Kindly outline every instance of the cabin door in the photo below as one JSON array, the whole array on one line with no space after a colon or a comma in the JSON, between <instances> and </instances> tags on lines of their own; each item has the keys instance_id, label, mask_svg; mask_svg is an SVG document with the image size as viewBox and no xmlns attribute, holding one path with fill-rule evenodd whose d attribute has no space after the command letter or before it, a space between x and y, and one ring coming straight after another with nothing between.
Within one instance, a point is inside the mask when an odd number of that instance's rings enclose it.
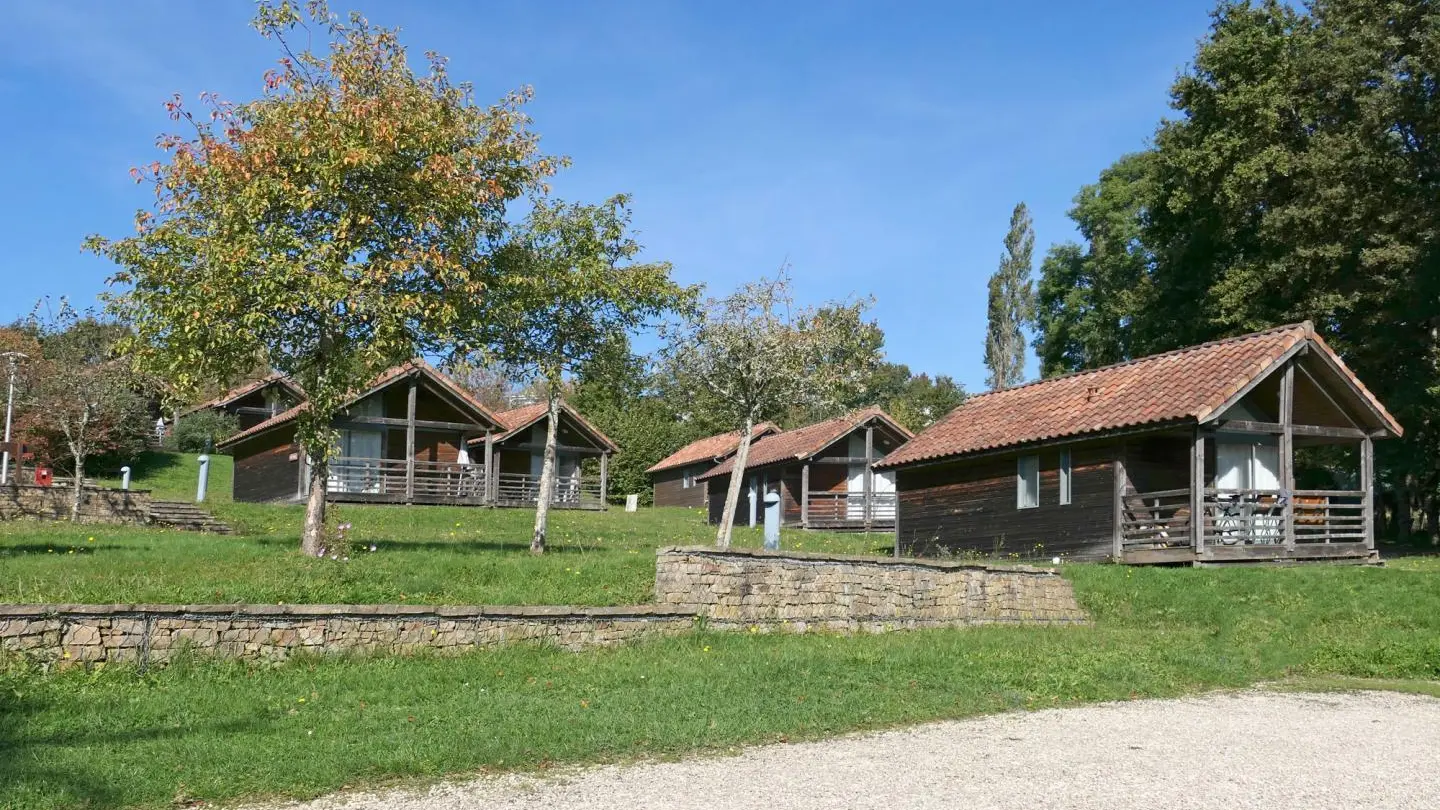
<instances>
[{"instance_id":1,"label":"cabin door","mask_svg":"<svg viewBox=\"0 0 1440 810\"><path fill-rule=\"evenodd\" d=\"M847 469L847 481L846 518L850 520L864 520L864 497L866 464L851 462ZM865 454L865 439L862 433L856 432L849 437L847 445L847 455L851 458L863 458Z\"/></svg>"},{"instance_id":2,"label":"cabin door","mask_svg":"<svg viewBox=\"0 0 1440 810\"><path fill-rule=\"evenodd\" d=\"M383 449L385 434L383 430L354 429L341 429L339 439L339 458L329 466L329 490L335 492L378 494L382 491L380 463L384 456ZM350 416L383 416L383 400L378 396L372 396L351 406L346 413Z\"/></svg>"}]
</instances>

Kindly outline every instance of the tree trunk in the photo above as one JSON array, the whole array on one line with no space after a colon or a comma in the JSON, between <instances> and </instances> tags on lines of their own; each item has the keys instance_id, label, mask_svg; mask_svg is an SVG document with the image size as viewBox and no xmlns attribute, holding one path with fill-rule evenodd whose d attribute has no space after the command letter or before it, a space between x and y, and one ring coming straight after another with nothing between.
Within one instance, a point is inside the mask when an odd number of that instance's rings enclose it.
<instances>
[{"instance_id":1,"label":"tree trunk","mask_svg":"<svg viewBox=\"0 0 1440 810\"><path fill-rule=\"evenodd\" d=\"M726 549L730 547L732 530L738 504L739 495L743 485L753 429L753 419L747 416L740 438L729 483L720 526L717 532L716 542L717 548Z\"/></svg>"},{"instance_id":2,"label":"tree trunk","mask_svg":"<svg viewBox=\"0 0 1440 810\"><path fill-rule=\"evenodd\" d=\"M545 550L548 525L548 514L554 490L557 464L557 425L560 412L559 404L558 385L552 383L549 387L546 437L538 493L534 529L530 549L533 554L543 554Z\"/></svg>"},{"instance_id":3,"label":"tree trunk","mask_svg":"<svg viewBox=\"0 0 1440 810\"><path fill-rule=\"evenodd\" d=\"M75 453L74 458L74 475L70 518L71 522L79 522L80 509L83 496L83 482L85 467L85 459L83 454Z\"/></svg>"},{"instance_id":4,"label":"tree trunk","mask_svg":"<svg viewBox=\"0 0 1440 810\"><path fill-rule=\"evenodd\" d=\"M309 487L303 526L301 551L308 556L318 557L323 555L328 469L328 462L323 459L317 462L307 454L311 460L309 474Z\"/></svg>"}]
</instances>

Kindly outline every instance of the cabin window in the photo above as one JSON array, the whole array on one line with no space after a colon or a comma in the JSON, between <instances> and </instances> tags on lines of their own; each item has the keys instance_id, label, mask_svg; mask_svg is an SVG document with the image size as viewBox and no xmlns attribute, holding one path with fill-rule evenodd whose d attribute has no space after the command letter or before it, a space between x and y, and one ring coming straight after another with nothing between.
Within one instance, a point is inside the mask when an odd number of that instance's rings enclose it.
<instances>
[{"instance_id":1,"label":"cabin window","mask_svg":"<svg viewBox=\"0 0 1440 810\"><path fill-rule=\"evenodd\" d=\"M1250 490L1273 491L1280 488L1279 475L1279 449L1273 438L1238 438L1222 437L1216 441L1216 489L1248 491Z\"/></svg>"},{"instance_id":2,"label":"cabin window","mask_svg":"<svg viewBox=\"0 0 1440 810\"><path fill-rule=\"evenodd\" d=\"M695 476L693 468L685 468L682 473L682 488L685 489L693 488L695 484Z\"/></svg>"},{"instance_id":3,"label":"cabin window","mask_svg":"<svg viewBox=\"0 0 1440 810\"><path fill-rule=\"evenodd\" d=\"M1017 508L1021 509L1038 507L1039 503L1039 456L1022 456L1017 459Z\"/></svg>"},{"instance_id":4,"label":"cabin window","mask_svg":"<svg viewBox=\"0 0 1440 810\"><path fill-rule=\"evenodd\" d=\"M1072 480L1071 455L1069 450L1062 450L1060 454L1059 469L1059 504L1064 505L1070 504L1072 499Z\"/></svg>"}]
</instances>

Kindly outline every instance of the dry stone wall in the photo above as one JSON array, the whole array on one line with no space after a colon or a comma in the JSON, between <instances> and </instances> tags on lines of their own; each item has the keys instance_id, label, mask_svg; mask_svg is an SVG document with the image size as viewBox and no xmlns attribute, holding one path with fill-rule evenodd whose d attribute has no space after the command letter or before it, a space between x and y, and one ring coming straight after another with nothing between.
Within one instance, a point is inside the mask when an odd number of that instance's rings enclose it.
<instances>
[{"instance_id":1,"label":"dry stone wall","mask_svg":"<svg viewBox=\"0 0 1440 810\"><path fill-rule=\"evenodd\" d=\"M519 641L543 642L574 650L687 632L694 626L693 611L650 606L595 608L538 606L494 607L351 605L0 605L0 648L38 661L65 664L95 662L164 662L181 649L223 657L280 660L298 652L327 653L357 652L407 654L425 650L449 652Z\"/></svg>"},{"instance_id":2,"label":"dry stone wall","mask_svg":"<svg viewBox=\"0 0 1440 810\"><path fill-rule=\"evenodd\" d=\"M695 611L706 618L708 626L724 629L752 625L762 629L872 631L1003 623L1074 624L1087 621L1069 582L1052 569L903 558L843 556L698 547L675 547L658 550L655 601L662 607Z\"/></svg>"},{"instance_id":3,"label":"dry stone wall","mask_svg":"<svg viewBox=\"0 0 1440 810\"><path fill-rule=\"evenodd\" d=\"M149 520L152 502L151 494L147 491L84 487L78 514L82 523L143 524ZM0 520L23 518L49 520L69 520L73 488L60 486L48 487L10 484L0 487Z\"/></svg>"}]
</instances>

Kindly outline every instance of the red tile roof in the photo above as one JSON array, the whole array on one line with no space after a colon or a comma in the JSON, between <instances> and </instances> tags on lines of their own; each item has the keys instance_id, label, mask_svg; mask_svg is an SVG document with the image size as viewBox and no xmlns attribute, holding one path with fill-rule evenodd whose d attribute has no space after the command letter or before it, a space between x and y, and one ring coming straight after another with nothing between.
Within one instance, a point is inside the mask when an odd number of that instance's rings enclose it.
<instances>
[{"instance_id":1,"label":"red tile roof","mask_svg":"<svg viewBox=\"0 0 1440 810\"><path fill-rule=\"evenodd\" d=\"M1143 425L1204 421L1252 381L1267 374L1297 343L1308 341L1328 355L1397 434L1400 427L1316 334L1308 322L1198 345L1093 370L1085 371L973 396L876 466L887 468L1046 440L1081 436Z\"/></svg>"},{"instance_id":2,"label":"red tile roof","mask_svg":"<svg viewBox=\"0 0 1440 810\"><path fill-rule=\"evenodd\" d=\"M263 378L235 387L209 400L192 406L183 411L182 415L209 408L219 408L273 385L281 385L289 390L297 397L302 396L302 391L299 385L278 373L271 373Z\"/></svg>"},{"instance_id":3,"label":"red tile roof","mask_svg":"<svg viewBox=\"0 0 1440 810\"><path fill-rule=\"evenodd\" d=\"M734 453L738 447L741 431L736 430L699 439L681 448L646 470L648 474L687 465L705 462L715 462L723 459ZM770 422L764 422L752 428L752 440L774 433L779 432L779 427Z\"/></svg>"},{"instance_id":4,"label":"red tile roof","mask_svg":"<svg viewBox=\"0 0 1440 810\"><path fill-rule=\"evenodd\" d=\"M497 441L502 441L538 422L546 416L548 409L548 403L541 402L503 411L497 412L495 416L504 430L503 434L493 437ZM594 437L599 443L612 452L618 452L620 448L616 443L562 399L560 403L560 408ZM483 439L474 439L471 444L482 443Z\"/></svg>"},{"instance_id":5,"label":"red tile roof","mask_svg":"<svg viewBox=\"0 0 1440 810\"><path fill-rule=\"evenodd\" d=\"M751 447L745 469L752 469L782 462L806 459L820 452L868 421L878 418L887 424L908 441L914 435L878 407L871 407L838 417L765 437ZM699 477L699 479L707 479L730 473L734 466L735 456Z\"/></svg>"}]
</instances>

